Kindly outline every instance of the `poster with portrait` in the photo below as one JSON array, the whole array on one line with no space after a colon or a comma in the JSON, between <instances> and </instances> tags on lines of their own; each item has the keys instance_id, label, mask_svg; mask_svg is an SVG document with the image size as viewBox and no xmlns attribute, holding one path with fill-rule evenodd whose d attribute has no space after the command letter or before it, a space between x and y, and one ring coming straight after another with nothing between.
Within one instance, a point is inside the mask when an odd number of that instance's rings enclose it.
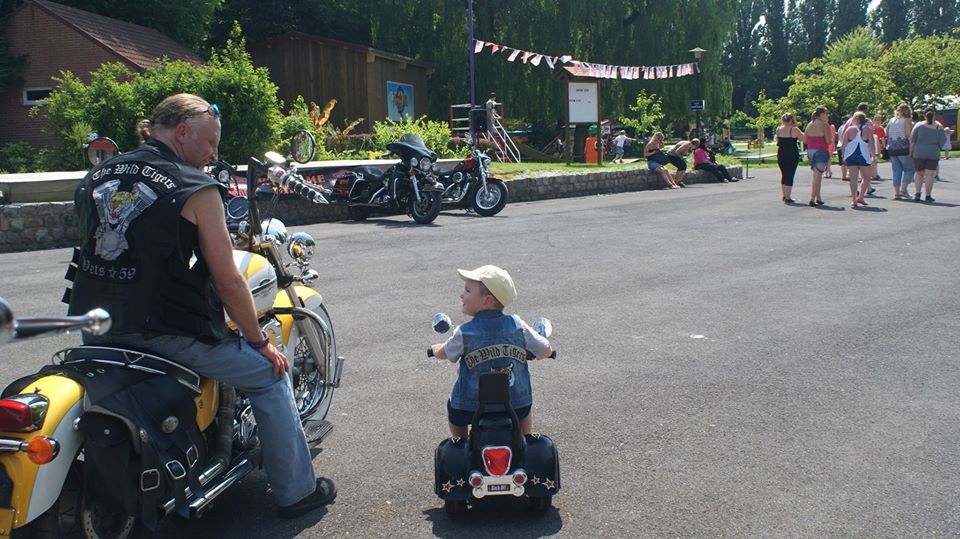
<instances>
[{"instance_id":1,"label":"poster with portrait","mask_svg":"<svg viewBox=\"0 0 960 539\"><path fill-rule=\"evenodd\" d=\"M410 121L415 118L414 107L414 89L412 85L408 84L387 81L387 102L388 118L394 121Z\"/></svg>"}]
</instances>

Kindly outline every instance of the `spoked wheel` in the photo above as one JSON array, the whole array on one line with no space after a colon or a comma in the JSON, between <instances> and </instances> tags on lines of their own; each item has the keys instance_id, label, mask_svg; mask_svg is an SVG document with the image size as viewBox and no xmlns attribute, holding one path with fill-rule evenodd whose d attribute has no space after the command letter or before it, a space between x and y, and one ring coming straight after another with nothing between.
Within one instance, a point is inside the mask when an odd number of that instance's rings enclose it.
<instances>
[{"instance_id":1,"label":"spoked wheel","mask_svg":"<svg viewBox=\"0 0 960 539\"><path fill-rule=\"evenodd\" d=\"M347 208L348 216L352 221L361 221L365 220L370 216L371 212L371 208L364 206L350 206Z\"/></svg>"},{"instance_id":2,"label":"spoked wheel","mask_svg":"<svg viewBox=\"0 0 960 539\"><path fill-rule=\"evenodd\" d=\"M420 224L427 224L435 220L441 208L441 193L436 191L420 192L420 199L419 203L412 192L409 196L409 212L414 221Z\"/></svg>"},{"instance_id":3,"label":"spoked wheel","mask_svg":"<svg viewBox=\"0 0 960 539\"><path fill-rule=\"evenodd\" d=\"M293 364L300 374L295 382L294 393L296 404L301 418L321 419L325 418L332 402L332 396L333 388L324 386L325 381L335 373L324 373L323 368L326 363L326 357L313 358L307 341L308 337L315 337L317 343L321 343L321 350L323 339L320 330L312 323L306 321L298 326L302 332L313 332L310 336L301 333L294 345ZM317 313L330 328L333 334L333 327L327 310L321 305ZM330 345L329 350L331 354L335 354L335 342Z\"/></svg>"},{"instance_id":4,"label":"spoked wheel","mask_svg":"<svg viewBox=\"0 0 960 539\"><path fill-rule=\"evenodd\" d=\"M467 502L464 500L444 500L444 508L447 513L451 515L461 515L467 513Z\"/></svg>"},{"instance_id":5,"label":"spoked wheel","mask_svg":"<svg viewBox=\"0 0 960 539\"><path fill-rule=\"evenodd\" d=\"M507 188L502 182L496 181L488 181L486 191L479 183L474 186L471 201L473 209L481 216L492 216L497 214L505 207L507 200Z\"/></svg>"},{"instance_id":6,"label":"spoked wheel","mask_svg":"<svg viewBox=\"0 0 960 539\"><path fill-rule=\"evenodd\" d=\"M551 508L552 504L552 496L529 496L530 508L532 511L542 513L547 511Z\"/></svg>"}]
</instances>

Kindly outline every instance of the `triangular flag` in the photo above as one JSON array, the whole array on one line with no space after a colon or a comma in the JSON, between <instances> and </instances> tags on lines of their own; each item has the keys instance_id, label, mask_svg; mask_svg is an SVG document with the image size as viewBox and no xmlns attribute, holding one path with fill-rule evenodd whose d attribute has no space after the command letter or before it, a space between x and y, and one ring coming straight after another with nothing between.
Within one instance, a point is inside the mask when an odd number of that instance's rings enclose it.
<instances>
[{"instance_id":1,"label":"triangular flag","mask_svg":"<svg viewBox=\"0 0 960 539\"><path fill-rule=\"evenodd\" d=\"M515 49L510 54L508 58L508 61L513 62L522 51Z\"/></svg>"},{"instance_id":2,"label":"triangular flag","mask_svg":"<svg viewBox=\"0 0 960 539\"><path fill-rule=\"evenodd\" d=\"M571 62L572 58L572 56L568 55L563 55L559 57L559 58L562 63L567 63Z\"/></svg>"},{"instance_id":3,"label":"triangular flag","mask_svg":"<svg viewBox=\"0 0 960 539\"><path fill-rule=\"evenodd\" d=\"M475 41L474 46L474 52L475 54L479 54L482 50L484 47L486 43L484 41L480 40L473 40Z\"/></svg>"},{"instance_id":4,"label":"triangular flag","mask_svg":"<svg viewBox=\"0 0 960 539\"><path fill-rule=\"evenodd\" d=\"M532 65L537 66L539 65L544 55L540 54L536 54L531 58L530 62Z\"/></svg>"},{"instance_id":5,"label":"triangular flag","mask_svg":"<svg viewBox=\"0 0 960 539\"><path fill-rule=\"evenodd\" d=\"M523 63L527 63L528 59L536 53L525 51L524 51L522 55L521 59Z\"/></svg>"},{"instance_id":6,"label":"triangular flag","mask_svg":"<svg viewBox=\"0 0 960 539\"><path fill-rule=\"evenodd\" d=\"M557 57L553 57L545 56L544 58L548 67L552 70L553 70L558 59Z\"/></svg>"},{"instance_id":7,"label":"triangular flag","mask_svg":"<svg viewBox=\"0 0 960 539\"><path fill-rule=\"evenodd\" d=\"M500 45L491 43L491 54L496 54L502 48Z\"/></svg>"}]
</instances>

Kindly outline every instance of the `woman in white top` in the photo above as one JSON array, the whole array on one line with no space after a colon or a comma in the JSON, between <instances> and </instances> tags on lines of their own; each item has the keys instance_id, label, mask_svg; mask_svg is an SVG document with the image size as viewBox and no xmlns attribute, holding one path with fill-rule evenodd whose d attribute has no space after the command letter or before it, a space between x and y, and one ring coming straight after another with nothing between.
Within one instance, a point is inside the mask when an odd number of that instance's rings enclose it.
<instances>
[{"instance_id":1,"label":"woman in white top","mask_svg":"<svg viewBox=\"0 0 960 539\"><path fill-rule=\"evenodd\" d=\"M914 178L915 170L913 162L909 156L910 136L913 130L912 111L909 105L902 103L897 107L895 118L889 122L886 128L886 146L892 167L892 182L895 199L909 199L908 187Z\"/></svg>"},{"instance_id":2,"label":"woman in white top","mask_svg":"<svg viewBox=\"0 0 960 539\"><path fill-rule=\"evenodd\" d=\"M851 207L856 208L860 205L868 205L863 197L868 191L870 187L869 171L874 155L872 142L869 132L863 132L867 121L865 113L859 111L854 115L852 123L844 130L841 140L842 153L849 175L849 183L852 200ZM858 175L862 177L858 192L857 183Z\"/></svg>"}]
</instances>

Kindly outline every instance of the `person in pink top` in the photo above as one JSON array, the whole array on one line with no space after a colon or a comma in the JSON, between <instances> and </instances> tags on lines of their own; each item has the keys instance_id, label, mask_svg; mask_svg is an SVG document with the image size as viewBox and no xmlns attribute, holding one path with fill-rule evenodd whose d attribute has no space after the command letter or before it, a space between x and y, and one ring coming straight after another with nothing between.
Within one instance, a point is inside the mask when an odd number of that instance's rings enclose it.
<instances>
[{"instance_id":1,"label":"person in pink top","mask_svg":"<svg viewBox=\"0 0 960 539\"><path fill-rule=\"evenodd\" d=\"M726 167L715 163L713 157L707 148L707 144L704 140L700 140L698 145L693 153L694 159L694 166L695 170L701 170L707 172L715 177L719 181L726 183L739 181L731 176Z\"/></svg>"},{"instance_id":2,"label":"person in pink top","mask_svg":"<svg viewBox=\"0 0 960 539\"><path fill-rule=\"evenodd\" d=\"M808 205L812 207L822 206L824 202L821 197L821 189L822 175L826 170L831 157L828 146L833 142L832 134L828 122L828 110L823 106L817 106L811 117L811 120L804 131L808 159L812 172L812 180L810 201Z\"/></svg>"}]
</instances>

